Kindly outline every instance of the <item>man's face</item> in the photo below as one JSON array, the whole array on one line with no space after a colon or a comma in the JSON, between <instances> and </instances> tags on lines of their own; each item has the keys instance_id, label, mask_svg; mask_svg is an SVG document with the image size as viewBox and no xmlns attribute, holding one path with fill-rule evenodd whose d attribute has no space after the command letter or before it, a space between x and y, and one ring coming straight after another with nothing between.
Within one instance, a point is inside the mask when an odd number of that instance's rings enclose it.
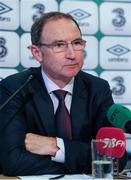
<instances>
[{"instance_id":1,"label":"man's face","mask_svg":"<svg viewBox=\"0 0 131 180\"><path fill-rule=\"evenodd\" d=\"M83 61L84 55L83 50L75 51L70 43L67 48L64 52L54 52L52 48L47 47L43 46L40 47L41 55L41 63L44 70L49 77L53 80L58 80L67 81L77 74L82 67L83 65ZM41 37L41 43L50 44L53 42L59 41L63 42L67 42L69 43L77 39L81 39L81 35L77 27L73 21L65 19L59 19L61 20L53 21L49 21L44 27Z\"/></svg>"}]
</instances>

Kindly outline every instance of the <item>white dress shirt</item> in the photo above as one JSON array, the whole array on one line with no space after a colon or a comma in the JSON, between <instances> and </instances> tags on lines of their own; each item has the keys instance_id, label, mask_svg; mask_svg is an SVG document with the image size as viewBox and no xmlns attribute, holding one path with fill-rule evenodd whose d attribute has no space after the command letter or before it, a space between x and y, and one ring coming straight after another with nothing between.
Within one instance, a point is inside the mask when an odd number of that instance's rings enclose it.
<instances>
[{"instance_id":1,"label":"white dress shirt","mask_svg":"<svg viewBox=\"0 0 131 180\"><path fill-rule=\"evenodd\" d=\"M52 100L54 108L54 115L58 107L59 102L57 98L54 94L53 91L60 89L62 89L58 86L50 79L49 78L43 70L43 69L41 70L43 79L44 79L45 85L50 96ZM64 144L63 139L57 137L56 139L57 141L57 146L60 148L56 153L55 157L52 157L52 160L58 162L64 163L65 161L65 148ZM72 102L72 95L74 82L74 78L70 79L72 80L61 90L64 90L68 92L66 95L65 100L65 104L70 114L71 100Z\"/></svg>"}]
</instances>

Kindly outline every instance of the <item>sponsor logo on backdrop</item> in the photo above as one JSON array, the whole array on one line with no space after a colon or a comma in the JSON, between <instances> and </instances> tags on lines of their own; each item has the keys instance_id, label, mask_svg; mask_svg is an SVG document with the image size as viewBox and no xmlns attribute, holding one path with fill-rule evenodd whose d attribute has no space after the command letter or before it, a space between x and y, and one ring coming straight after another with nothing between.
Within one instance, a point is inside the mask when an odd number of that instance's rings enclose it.
<instances>
[{"instance_id":1,"label":"sponsor logo on backdrop","mask_svg":"<svg viewBox=\"0 0 131 180\"><path fill-rule=\"evenodd\" d=\"M123 9L121 8L117 8L115 9L111 12L116 13L116 17L112 20L112 23L115 27L120 28L124 26L126 22L126 18L124 17L124 13L125 14Z\"/></svg>"},{"instance_id":2,"label":"sponsor logo on backdrop","mask_svg":"<svg viewBox=\"0 0 131 180\"><path fill-rule=\"evenodd\" d=\"M79 22L82 20L90 17L92 15L90 13L83 11L85 10L80 9L76 9L74 10L69 12L69 14L70 14L74 17L76 21L78 21L79 26L89 26L89 23L87 22Z\"/></svg>"},{"instance_id":3,"label":"sponsor logo on backdrop","mask_svg":"<svg viewBox=\"0 0 131 180\"><path fill-rule=\"evenodd\" d=\"M0 3L0 15L8 12L12 10L13 10L13 9L6 5L1 2Z\"/></svg>"},{"instance_id":4,"label":"sponsor logo on backdrop","mask_svg":"<svg viewBox=\"0 0 131 180\"><path fill-rule=\"evenodd\" d=\"M124 84L124 78L120 76L117 76L113 78L112 81L114 81L116 84L116 86L112 88L112 91L113 95L118 96L120 96L124 94L126 90L126 88Z\"/></svg>"},{"instance_id":5,"label":"sponsor logo on backdrop","mask_svg":"<svg viewBox=\"0 0 131 180\"><path fill-rule=\"evenodd\" d=\"M128 58L126 58L120 57L123 55L129 52L131 50L119 44L118 44L112 47L107 49L107 50L109 53L114 55L118 57L115 58L114 57L112 58L107 59L111 62L128 62Z\"/></svg>"},{"instance_id":6,"label":"sponsor logo on backdrop","mask_svg":"<svg viewBox=\"0 0 131 180\"><path fill-rule=\"evenodd\" d=\"M6 56L7 54L7 48L5 47L6 41L3 37L0 37L0 58L2 58ZM3 62L3 59L0 59L0 62Z\"/></svg>"},{"instance_id":7,"label":"sponsor logo on backdrop","mask_svg":"<svg viewBox=\"0 0 131 180\"><path fill-rule=\"evenodd\" d=\"M43 13L44 15L45 10L45 6L43 4L37 3L39 4L35 4L31 7L34 9L36 9L36 13L38 13L32 16L33 21L37 20L35 19L41 16Z\"/></svg>"},{"instance_id":8,"label":"sponsor logo on backdrop","mask_svg":"<svg viewBox=\"0 0 131 180\"><path fill-rule=\"evenodd\" d=\"M87 12L83 11L85 10L79 9L75 9L77 10L74 10L70 12L69 12L75 19L79 21L80 20L82 20L90 16L91 16L91 14Z\"/></svg>"},{"instance_id":9,"label":"sponsor logo on backdrop","mask_svg":"<svg viewBox=\"0 0 131 180\"><path fill-rule=\"evenodd\" d=\"M9 12L10 11L14 10L13 9L5 4L1 2L0 1L0 21L7 21L8 22L12 19L9 17L2 17L1 15L2 15Z\"/></svg>"}]
</instances>

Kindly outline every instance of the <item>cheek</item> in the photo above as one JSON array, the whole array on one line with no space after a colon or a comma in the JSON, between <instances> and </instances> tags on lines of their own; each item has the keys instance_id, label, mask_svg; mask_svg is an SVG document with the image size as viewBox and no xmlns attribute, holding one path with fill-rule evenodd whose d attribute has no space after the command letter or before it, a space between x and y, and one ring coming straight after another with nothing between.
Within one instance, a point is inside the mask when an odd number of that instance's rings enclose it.
<instances>
[{"instance_id":1,"label":"cheek","mask_svg":"<svg viewBox=\"0 0 131 180\"><path fill-rule=\"evenodd\" d=\"M52 69L52 71L59 71L61 68L61 63L60 58L58 58L53 55L52 56L50 55L46 56L46 54L44 58L43 65L47 68Z\"/></svg>"},{"instance_id":2,"label":"cheek","mask_svg":"<svg viewBox=\"0 0 131 180\"><path fill-rule=\"evenodd\" d=\"M78 61L81 66L83 65L84 61L84 53L80 53L80 55L79 53L77 57L76 55Z\"/></svg>"},{"instance_id":3,"label":"cheek","mask_svg":"<svg viewBox=\"0 0 131 180\"><path fill-rule=\"evenodd\" d=\"M43 54L43 60L42 60L44 65L47 66L52 66L54 64L55 60L54 56L51 52L47 51L46 50Z\"/></svg>"},{"instance_id":4,"label":"cheek","mask_svg":"<svg viewBox=\"0 0 131 180\"><path fill-rule=\"evenodd\" d=\"M55 53L57 54L52 54L54 55L50 57L50 65L56 67L56 68L60 68L64 63L65 56L63 54L59 54Z\"/></svg>"}]
</instances>

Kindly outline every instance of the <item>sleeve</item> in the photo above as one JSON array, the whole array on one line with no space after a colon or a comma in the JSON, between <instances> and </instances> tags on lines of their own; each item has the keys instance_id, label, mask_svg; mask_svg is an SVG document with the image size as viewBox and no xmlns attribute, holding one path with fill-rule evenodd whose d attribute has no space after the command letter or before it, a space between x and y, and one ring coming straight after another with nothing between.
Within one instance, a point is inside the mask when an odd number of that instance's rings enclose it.
<instances>
[{"instance_id":1,"label":"sleeve","mask_svg":"<svg viewBox=\"0 0 131 180\"><path fill-rule=\"evenodd\" d=\"M55 157L50 158L52 159L52 160L57 162L64 163L65 161L65 149L63 139L57 137L56 139L57 141L57 145L59 148L59 149L56 153Z\"/></svg>"},{"instance_id":2,"label":"sleeve","mask_svg":"<svg viewBox=\"0 0 131 180\"><path fill-rule=\"evenodd\" d=\"M15 176L20 175L18 176L29 175L51 174L53 174L64 173L65 165L61 163L55 162L51 160L51 156L44 156L31 153L26 150L24 144L25 135L26 133L31 131L31 130L28 125L25 115L23 100L22 94L18 93L20 94L18 95L9 102L5 108L0 111L0 125L1 123L0 130L0 163L2 170L2 174L10 176ZM1 104L10 96L11 92L8 91L6 87L0 86L0 97L1 95L0 104Z\"/></svg>"},{"instance_id":3,"label":"sleeve","mask_svg":"<svg viewBox=\"0 0 131 180\"><path fill-rule=\"evenodd\" d=\"M4 131L0 137L0 157L2 168L2 173L6 175L12 176L23 175L29 175L48 174L53 174L63 173L64 165L60 163L51 161L51 156L49 156L39 155L28 152L25 148L24 143L26 128L24 125L22 115L20 119L20 117L15 117L9 125L8 123L8 127L5 128Z\"/></svg>"}]
</instances>

